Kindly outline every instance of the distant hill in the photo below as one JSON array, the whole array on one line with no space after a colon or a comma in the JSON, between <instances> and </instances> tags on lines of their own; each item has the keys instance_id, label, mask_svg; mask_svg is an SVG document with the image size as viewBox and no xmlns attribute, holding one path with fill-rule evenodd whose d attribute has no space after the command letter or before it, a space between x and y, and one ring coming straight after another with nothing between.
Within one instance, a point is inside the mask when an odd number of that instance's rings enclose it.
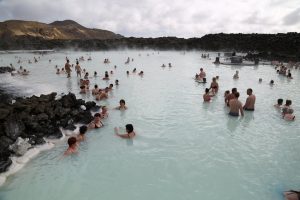
<instances>
[{"instance_id":1,"label":"distant hill","mask_svg":"<svg viewBox=\"0 0 300 200\"><path fill-rule=\"evenodd\" d=\"M90 29L83 26L72 20L56 21L52 23L48 24L39 22L32 21L10 20L8 21L0 22L0 40L14 41L19 38L27 38L25 37L36 38L46 40L73 40L80 39L78 40L95 39L101 39L99 40L121 38L122 36L114 33L110 31L98 29Z\"/></svg>"}]
</instances>

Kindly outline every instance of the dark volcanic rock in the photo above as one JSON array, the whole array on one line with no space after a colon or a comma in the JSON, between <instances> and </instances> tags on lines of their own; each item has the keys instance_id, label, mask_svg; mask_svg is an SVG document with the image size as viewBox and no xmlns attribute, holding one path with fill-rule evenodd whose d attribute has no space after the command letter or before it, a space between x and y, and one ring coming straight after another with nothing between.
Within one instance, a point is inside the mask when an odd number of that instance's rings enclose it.
<instances>
[{"instance_id":1,"label":"dark volcanic rock","mask_svg":"<svg viewBox=\"0 0 300 200\"><path fill-rule=\"evenodd\" d=\"M25 126L22 121L19 120L16 114L9 116L6 120L4 124L5 131L6 135L7 136L12 139L15 140L18 138L25 129Z\"/></svg>"},{"instance_id":2,"label":"dark volcanic rock","mask_svg":"<svg viewBox=\"0 0 300 200\"><path fill-rule=\"evenodd\" d=\"M17 137L30 139L27 144L36 145L44 144L45 142L44 138L55 139L61 138L63 136L60 130L62 128L69 130L76 130L74 123L82 123L87 124L94 118L91 116L90 109L96 106L95 102L86 102L80 99L76 99L75 95L71 93L63 96L58 100L56 100L56 93L52 93L48 95L41 95L40 97L34 96L27 98L16 98L16 102L14 104L4 103L0 102L0 173L6 170L11 163L9 156L14 152L17 154L24 153L25 149L18 149L10 150L9 146L16 144L16 140L23 141ZM84 111L79 107L84 104L88 109Z\"/></svg>"},{"instance_id":3,"label":"dark volcanic rock","mask_svg":"<svg viewBox=\"0 0 300 200\"><path fill-rule=\"evenodd\" d=\"M14 69L11 67L5 66L7 67L0 67L0 73L12 72Z\"/></svg>"},{"instance_id":4,"label":"dark volcanic rock","mask_svg":"<svg viewBox=\"0 0 300 200\"><path fill-rule=\"evenodd\" d=\"M11 159L7 159L7 160L0 161L0 173L5 172L6 172L9 167L12 163Z\"/></svg>"}]
</instances>

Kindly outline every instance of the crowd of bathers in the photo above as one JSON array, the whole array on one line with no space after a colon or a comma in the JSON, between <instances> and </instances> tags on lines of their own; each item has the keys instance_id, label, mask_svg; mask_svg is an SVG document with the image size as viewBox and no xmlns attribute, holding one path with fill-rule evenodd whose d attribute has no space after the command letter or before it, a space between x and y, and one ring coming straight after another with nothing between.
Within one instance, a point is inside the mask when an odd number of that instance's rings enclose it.
<instances>
[{"instance_id":1,"label":"crowd of bathers","mask_svg":"<svg viewBox=\"0 0 300 200\"><path fill-rule=\"evenodd\" d=\"M240 94L237 90L237 88L232 88L231 92L227 89L224 94L224 99L225 103L229 109L229 115L237 117L238 115L244 116L244 111L254 111L255 109L256 96L253 93L253 92L252 88L248 88L246 92L248 96L245 103L244 104L239 100ZM288 120L293 120L295 119L295 115L293 115L294 110L290 107L292 102L291 100L286 100L286 105L282 106L283 101L282 99L278 99L278 104L275 105L276 107L281 109L282 117L283 119ZM204 91L203 98L204 102L211 102L213 97L215 96L218 91L219 87L217 81L219 77L220 76L217 76L212 78L212 82L211 83L210 88L205 88L205 93ZM204 68L200 68L200 73L195 75L195 80L197 81L201 81L201 83L206 83L206 74L203 69ZM236 72L233 77L233 79L238 79L239 77L239 71L236 71ZM274 82L272 79L269 83L273 86ZM259 83L261 83L263 79L259 78ZM290 70L288 70L289 75L290 74Z\"/></svg>"},{"instance_id":2,"label":"crowd of bathers","mask_svg":"<svg viewBox=\"0 0 300 200\"><path fill-rule=\"evenodd\" d=\"M76 65L71 65L69 60L66 56L66 62L65 67L60 71L64 71L67 75L67 79L71 77L72 69L74 66L77 77L80 78L79 82L80 94L92 93L95 98L95 100L99 101L104 100L109 98L109 94L113 89L114 84L110 83L108 87L100 88L96 83L93 88L94 89L90 89L89 73L79 65L79 60L84 61L84 57L80 57L80 59L76 59ZM88 130L102 128L104 124L103 124L102 120L108 119L108 110L106 106L100 106L99 111L94 114L94 118L90 123L86 125L80 126L79 131L80 132L68 138L68 148L63 155L69 155L77 152L78 147L81 142L85 140L85 134ZM127 139L134 138L135 134L132 123L125 126L127 132L123 134L119 133L119 129L117 128L114 129L116 135L122 138L129 138ZM126 111L128 108L124 99L119 100L119 106L115 107L114 109ZM109 81L111 76L114 74L111 69L110 74L106 70L102 79L102 80ZM110 63L109 59L105 57L104 62L106 64ZM118 86L119 84L119 79L115 79L115 85ZM140 76L143 76L145 72L141 71L137 74ZM133 68L132 74L136 74L136 68ZM97 73L95 70L94 75L96 79ZM60 74L59 71L58 69L56 74ZM129 71L126 71L126 74L129 75ZM115 64L114 69L118 68ZM130 62L130 57L126 62L128 61ZM84 74L84 78L80 77ZM88 58L91 60L91 57Z\"/></svg>"}]
</instances>

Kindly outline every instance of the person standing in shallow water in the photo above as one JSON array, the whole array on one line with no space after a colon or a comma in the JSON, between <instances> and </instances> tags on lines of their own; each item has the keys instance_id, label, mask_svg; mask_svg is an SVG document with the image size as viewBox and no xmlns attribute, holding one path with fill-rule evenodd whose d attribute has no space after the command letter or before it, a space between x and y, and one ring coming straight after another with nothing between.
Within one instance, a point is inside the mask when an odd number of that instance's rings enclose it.
<instances>
[{"instance_id":1,"label":"person standing in shallow water","mask_svg":"<svg viewBox=\"0 0 300 200\"><path fill-rule=\"evenodd\" d=\"M241 116L245 116L244 115L242 104L238 99L239 97L239 92L235 92L237 93L234 93L235 98L230 100L229 103L230 110L229 115L234 116L239 116L239 111L241 114Z\"/></svg>"},{"instance_id":2,"label":"person standing in shallow water","mask_svg":"<svg viewBox=\"0 0 300 200\"><path fill-rule=\"evenodd\" d=\"M65 70L67 74L68 79L70 77L71 69L71 65L69 64L69 60L67 60L67 63L65 65Z\"/></svg>"},{"instance_id":3,"label":"person standing in shallow water","mask_svg":"<svg viewBox=\"0 0 300 200\"><path fill-rule=\"evenodd\" d=\"M76 63L75 69L77 73L77 78L79 76L81 79L81 71L82 71L78 61Z\"/></svg>"},{"instance_id":4,"label":"person standing in shallow water","mask_svg":"<svg viewBox=\"0 0 300 200\"><path fill-rule=\"evenodd\" d=\"M245 105L243 107L244 110L249 111L254 111L255 107L255 103L256 99L255 95L253 95L253 91L250 87L248 90L247 88L247 95L249 95L247 99L246 100Z\"/></svg>"}]
</instances>

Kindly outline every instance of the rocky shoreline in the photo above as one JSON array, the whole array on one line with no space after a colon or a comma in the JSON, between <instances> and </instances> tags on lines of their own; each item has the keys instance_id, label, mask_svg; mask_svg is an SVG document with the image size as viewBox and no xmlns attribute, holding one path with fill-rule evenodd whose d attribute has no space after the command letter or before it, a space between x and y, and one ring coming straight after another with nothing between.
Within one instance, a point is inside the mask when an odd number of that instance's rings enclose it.
<instances>
[{"instance_id":1,"label":"rocky shoreline","mask_svg":"<svg viewBox=\"0 0 300 200\"><path fill-rule=\"evenodd\" d=\"M247 52L255 53L256 57L262 59L286 61L300 61L300 33L289 33L267 34L228 34L220 33L218 34L209 34L199 38L187 38L189 39L173 37L145 38L126 37L113 39L102 39L62 40L60 39L46 40L42 38L29 36L22 36L0 40L0 50L19 50L58 49L93 50L105 50L128 49L142 49L165 50L182 50L186 51L191 50L226 51Z\"/></svg>"},{"instance_id":2,"label":"rocky shoreline","mask_svg":"<svg viewBox=\"0 0 300 200\"><path fill-rule=\"evenodd\" d=\"M47 95L34 96L25 98L18 97L13 104L0 102L0 173L7 171L12 163L11 156L22 156L29 150L38 145L41 145L46 143L45 139L57 139L62 137L63 135L60 129L61 128L68 130L75 130L76 128L75 124L88 124L93 118L90 111L99 109L95 102L86 102L81 99L77 99L75 95L71 93L58 97L56 93L52 93Z\"/></svg>"}]
</instances>

